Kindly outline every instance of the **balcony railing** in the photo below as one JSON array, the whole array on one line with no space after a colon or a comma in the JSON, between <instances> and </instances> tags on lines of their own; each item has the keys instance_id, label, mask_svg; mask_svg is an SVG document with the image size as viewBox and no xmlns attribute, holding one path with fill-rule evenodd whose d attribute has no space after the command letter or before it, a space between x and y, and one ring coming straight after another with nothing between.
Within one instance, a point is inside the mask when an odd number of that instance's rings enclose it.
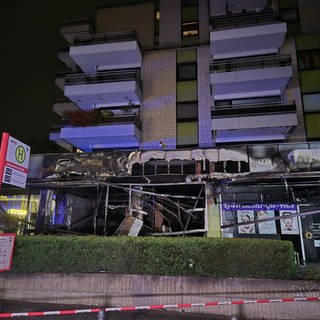
<instances>
[{"instance_id":1,"label":"balcony railing","mask_svg":"<svg viewBox=\"0 0 320 320\"><path fill-rule=\"evenodd\" d=\"M111 32L107 33L87 34L80 34L75 37L73 45L75 46L79 46L91 44L95 44L106 43L124 41L130 41L137 40L136 33L137 32L131 31L129 32Z\"/></svg>"},{"instance_id":2,"label":"balcony railing","mask_svg":"<svg viewBox=\"0 0 320 320\"><path fill-rule=\"evenodd\" d=\"M126 114L122 115L115 115L109 116L103 119L104 120L97 121L94 123L88 123L87 125L81 124L83 125L78 125L70 124L70 120L62 120L60 124L56 125L51 125L50 128L50 132L60 132L61 128L74 127L83 127L96 126L100 126L114 124L134 124L137 128L141 129L141 121L137 114Z\"/></svg>"},{"instance_id":3,"label":"balcony railing","mask_svg":"<svg viewBox=\"0 0 320 320\"><path fill-rule=\"evenodd\" d=\"M93 84L98 83L114 82L127 81L137 81L139 86L141 87L140 73L140 69L128 69L124 70L119 70L103 72L100 72L92 74L70 74L66 76L65 83L67 85Z\"/></svg>"},{"instance_id":4,"label":"balcony railing","mask_svg":"<svg viewBox=\"0 0 320 320\"><path fill-rule=\"evenodd\" d=\"M254 25L274 23L274 22L281 21L281 17L279 14L275 14L272 10L266 10L258 11L235 14L232 14L220 16L216 16L210 17L210 23L212 31L216 30L229 29L250 26Z\"/></svg>"},{"instance_id":5,"label":"balcony railing","mask_svg":"<svg viewBox=\"0 0 320 320\"><path fill-rule=\"evenodd\" d=\"M227 72L244 70L257 69L277 67L290 66L291 64L291 56L262 56L264 57L259 56L254 58L250 57L251 58L246 58L225 60L221 60L214 62L210 65L210 72Z\"/></svg>"},{"instance_id":6,"label":"balcony railing","mask_svg":"<svg viewBox=\"0 0 320 320\"><path fill-rule=\"evenodd\" d=\"M243 116L262 114L277 113L289 113L296 112L296 107L295 102L268 102L270 103L265 103L243 104L235 105L215 106L211 108L211 117L214 118L224 117Z\"/></svg>"}]
</instances>

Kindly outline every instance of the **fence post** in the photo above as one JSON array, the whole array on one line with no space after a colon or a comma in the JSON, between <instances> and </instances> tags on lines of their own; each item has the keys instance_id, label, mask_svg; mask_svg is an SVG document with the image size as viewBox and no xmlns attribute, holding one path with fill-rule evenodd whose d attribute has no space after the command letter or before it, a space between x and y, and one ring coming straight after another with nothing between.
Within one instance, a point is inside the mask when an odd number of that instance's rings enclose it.
<instances>
[{"instance_id":1,"label":"fence post","mask_svg":"<svg viewBox=\"0 0 320 320\"><path fill-rule=\"evenodd\" d=\"M100 309L98 312L98 318L96 319L101 320L106 320L106 313L104 309Z\"/></svg>"}]
</instances>

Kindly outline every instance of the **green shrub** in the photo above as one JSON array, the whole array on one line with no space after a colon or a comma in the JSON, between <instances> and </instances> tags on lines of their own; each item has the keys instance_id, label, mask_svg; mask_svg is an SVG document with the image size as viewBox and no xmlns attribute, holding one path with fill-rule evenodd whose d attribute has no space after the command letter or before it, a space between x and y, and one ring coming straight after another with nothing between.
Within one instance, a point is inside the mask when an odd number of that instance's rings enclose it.
<instances>
[{"instance_id":1,"label":"green shrub","mask_svg":"<svg viewBox=\"0 0 320 320\"><path fill-rule=\"evenodd\" d=\"M13 260L12 272L95 272L104 271L112 273L169 275L189 275L223 277L246 277L291 278L295 276L294 250L290 242L283 241L256 239L189 238L111 237L50 236L17 236Z\"/></svg>"}]
</instances>

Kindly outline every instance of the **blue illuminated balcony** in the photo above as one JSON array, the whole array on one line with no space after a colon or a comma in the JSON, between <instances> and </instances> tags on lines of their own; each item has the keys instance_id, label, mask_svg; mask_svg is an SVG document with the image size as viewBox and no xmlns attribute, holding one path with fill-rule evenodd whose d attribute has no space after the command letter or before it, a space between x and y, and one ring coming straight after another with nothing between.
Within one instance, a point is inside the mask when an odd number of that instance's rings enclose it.
<instances>
[{"instance_id":1,"label":"blue illuminated balcony","mask_svg":"<svg viewBox=\"0 0 320 320\"><path fill-rule=\"evenodd\" d=\"M64 95L67 97L82 109L89 109L96 105L113 106L126 105L130 100L134 105L139 105L142 98L142 84L140 78L140 69L127 69L125 70L119 70L100 72L93 74L71 74L65 77Z\"/></svg>"},{"instance_id":2,"label":"blue illuminated balcony","mask_svg":"<svg viewBox=\"0 0 320 320\"><path fill-rule=\"evenodd\" d=\"M292 69L290 56L272 56L253 57L255 58L219 60L210 65L210 80L212 87L212 94L214 98L220 100L232 98L255 96L267 96L280 94L283 89L285 89L292 77Z\"/></svg>"},{"instance_id":3,"label":"blue illuminated balcony","mask_svg":"<svg viewBox=\"0 0 320 320\"><path fill-rule=\"evenodd\" d=\"M138 108L126 111L125 109L116 108L108 110L100 111L102 116L99 116L99 110L97 110L97 114L90 118L88 116L82 117L81 112L77 114L71 113L69 116L73 119L69 120L69 124L60 125L51 128L50 140L54 141L59 145L63 141L74 146L75 147L87 152L103 149L138 148L141 141L141 124L138 113Z\"/></svg>"}]
</instances>

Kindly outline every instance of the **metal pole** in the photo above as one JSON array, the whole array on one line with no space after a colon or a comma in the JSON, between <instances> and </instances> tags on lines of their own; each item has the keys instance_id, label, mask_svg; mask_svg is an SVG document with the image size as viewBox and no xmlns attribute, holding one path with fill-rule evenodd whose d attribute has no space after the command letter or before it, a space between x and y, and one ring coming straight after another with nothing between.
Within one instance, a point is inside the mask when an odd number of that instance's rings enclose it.
<instances>
[{"instance_id":1,"label":"metal pole","mask_svg":"<svg viewBox=\"0 0 320 320\"><path fill-rule=\"evenodd\" d=\"M106 194L105 206L105 210L104 225L104 235L107 235L107 219L108 211L109 195L109 190L110 186L108 184Z\"/></svg>"},{"instance_id":2,"label":"metal pole","mask_svg":"<svg viewBox=\"0 0 320 320\"><path fill-rule=\"evenodd\" d=\"M98 316L97 319L100 320L106 320L106 313L104 309L100 309L98 312Z\"/></svg>"},{"instance_id":3,"label":"metal pole","mask_svg":"<svg viewBox=\"0 0 320 320\"><path fill-rule=\"evenodd\" d=\"M302 265L305 265L306 261L305 251L303 235L302 228L301 216L298 216L299 235L300 239L301 246L302 260ZM301 207L297 206L297 212L300 213L300 208Z\"/></svg>"}]
</instances>

